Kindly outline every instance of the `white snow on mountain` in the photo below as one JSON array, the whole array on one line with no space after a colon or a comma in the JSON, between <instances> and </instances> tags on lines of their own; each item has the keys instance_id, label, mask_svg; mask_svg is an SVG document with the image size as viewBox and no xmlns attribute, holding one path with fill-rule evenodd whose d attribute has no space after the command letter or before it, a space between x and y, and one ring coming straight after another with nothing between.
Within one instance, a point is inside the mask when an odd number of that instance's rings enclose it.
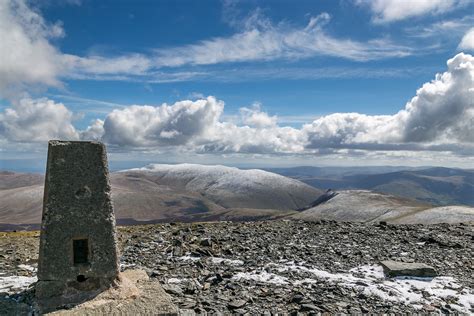
<instances>
[{"instance_id":1,"label":"white snow on mountain","mask_svg":"<svg viewBox=\"0 0 474 316\"><path fill-rule=\"evenodd\" d=\"M459 223L474 222L474 208L465 206L443 206L441 207L437 207L431 208L405 216L398 218L392 220L393 223L406 224L427 224L448 223L452 224Z\"/></svg>"},{"instance_id":2,"label":"white snow on mountain","mask_svg":"<svg viewBox=\"0 0 474 316\"><path fill-rule=\"evenodd\" d=\"M385 221L393 223L406 224L425 224L474 222L474 207L458 206L433 207L429 205L422 204L416 201L376 192L364 190L346 190L344 191L337 191L334 197L302 212L292 215L293 218L312 221L319 220L353 221L356 222L372 222Z\"/></svg>"},{"instance_id":3,"label":"white snow on mountain","mask_svg":"<svg viewBox=\"0 0 474 316\"><path fill-rule=\"evenodd\" d=\"M255 169L247 170L218 165L214 166L191 164L170 165L166 164L153 164L143 168L129 169L121 172L138 172L147 174L154 182L190 191L199 192L204 196L225 207L256 208L291 210L306 206L313 201L323 192L299 181L269 172Z\"/></svg>"},{"instance_id":4,"label":"white snow on mountain","mask_svg":"<svg viewBox=\"0 0 474 316\"><path fill-rule=\"evenodd\" d=\"M329 200L294 216L299 219L310 220L316 220L320 219L346 221L369 222L378 219L383 218L389 214L393 216L427 208L427 206L423 206L416 203L407 204L407 200L384 194L363 190L348 190L346 191L338 191L336 195Z\"/></svg>"}]
</instances>

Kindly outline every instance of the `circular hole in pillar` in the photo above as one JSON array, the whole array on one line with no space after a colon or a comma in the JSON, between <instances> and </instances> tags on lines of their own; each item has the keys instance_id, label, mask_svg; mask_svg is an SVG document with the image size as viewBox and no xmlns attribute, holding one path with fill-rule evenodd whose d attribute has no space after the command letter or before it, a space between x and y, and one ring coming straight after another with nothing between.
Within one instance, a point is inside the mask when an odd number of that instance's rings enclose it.
<instances>
[{"instance_id":1,"label":"circular hole in pillar","mask_svg":"<svg viewBox=\"0 0 474 316\"><path fill-rule=\"evenodd\" d=\"M87 280L87 278L83 275L78 275L76 279L77 279L78 282L83 282Z\"/></svg>"},{"instance_id":2,"label":"circular hole in pillar","mask_svg":"<svg viewBox=\"0 0 474 316\"><path fill-rule=\"evenodd\" d=\"M75 194L76 199L83 199L90 198L91 196L91 191L88 186L84 186L76 191Z\"/></svg>"}]
</instances>

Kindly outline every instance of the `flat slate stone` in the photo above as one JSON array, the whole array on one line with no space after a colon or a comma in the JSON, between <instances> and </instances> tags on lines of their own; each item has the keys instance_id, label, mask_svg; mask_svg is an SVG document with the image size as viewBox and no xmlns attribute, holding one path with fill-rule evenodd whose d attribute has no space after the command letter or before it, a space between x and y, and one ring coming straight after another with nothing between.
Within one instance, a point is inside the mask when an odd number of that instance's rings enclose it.
<instances>
[{"instance_id":1,"label":"flat slate stone","mask_svg":"<svg viewBox=\"0 0 474 316\"><path fill-rule=\"evenodd\" d=\"M384 261L379 262L383 268L385 275L389 277L407 276L412 277L436 277L438 274L436 270L432 267L423 263L408 263L389 260Z\"/></svg>"}]
</instances>

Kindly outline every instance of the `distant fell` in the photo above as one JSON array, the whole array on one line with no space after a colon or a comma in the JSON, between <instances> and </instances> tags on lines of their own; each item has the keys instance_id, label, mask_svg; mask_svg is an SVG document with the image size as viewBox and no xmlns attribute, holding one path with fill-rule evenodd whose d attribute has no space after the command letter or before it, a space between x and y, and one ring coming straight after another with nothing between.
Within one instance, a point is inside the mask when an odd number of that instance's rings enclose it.
<instances>
[{"instance_id":1,"label":"distant fell","mask_svg":"<svg viewBox=\"0 0 474 316\"><path fill-rule=\"evenodd\" d=\"M190 164L167 165L163 164L154 164L143 168L127 170L119 173L131 175L136 175L155 183L164 184L177 189L192 192L196 192L222 206L228 208L253 208L285 210L294 210L305 206L324 192L299 181L273 173L257 169L244 170L233 167Z\"/></svg>"},{"instance_id":2,"label":"distant fell","mask_svg":"<svg viewBox=\"0 0 474 316\"><path fill-rule=\"evenodd\" d=\"M401 170L386 172L388 167L375 167L371 169L367 167L344 167L339 170L337 168L323 171L316 169L311 169L307 169L313 173L305 175L301 168L277 169L271 169L274 171L296 179L321 189L335 189L339 190L358 189L370 190L416 200L420 202L442 206L447 205L461 205L474 206L474 170L437 167L421 169L408 168L407 170Z\"/></svg>"},{"instance_id":3,"label":"distant fell","mask_svg":"<svg viewBox=\"0 0 474 316\"><path fill-rule=\"evenodd\" d=\"M462 206L453 206L435 207L412 200L398 197L391 195L364 190L346 190L337 192L331 191L327 192L324 198L316 200L312 207L290 216L293 218L309 221L328 220L351 222L362 222L367 223L386 222L400 224L428 224L449 223L474 222L474 208Z\"/></svg>"},{"instance_id":4,"label":"distant fell","mask_svg":"<svg viewBox=\"0 0 474 316\"><path fill-rule=\"evenodd\" d=\"M146 168L111 173L112 195L117 220L119 224L155 223L160 222L181 221L185 222L196 221L273 219L286 215L316 199L323 192L299 181L261 170L244 170L221 166L206 166L186 164L182 165L151 165ZM7 226L23 224L30 225L40 223L41 219L44 176L39 174L31 174L8 172L1 172L0 177L0 225Z\"/></svg>"}]
</instances>

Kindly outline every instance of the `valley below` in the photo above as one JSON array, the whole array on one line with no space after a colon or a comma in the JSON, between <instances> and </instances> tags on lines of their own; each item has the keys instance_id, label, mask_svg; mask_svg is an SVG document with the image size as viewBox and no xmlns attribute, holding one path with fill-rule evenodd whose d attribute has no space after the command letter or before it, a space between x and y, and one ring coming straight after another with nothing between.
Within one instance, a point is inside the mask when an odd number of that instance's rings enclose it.
<instances>
[{"instance_id":1,"label":"valley below","mask_svg":"<svg viewBox=\"0 0 474 316\"><path fill-rule=\"evenodd\" d=\"M294 220L278 220L258 222L175 223L119 227L118 232L122 269L143 268L153 280L159 281L183 315L226 313L249 314L261 314L301 312L310 314L361 313L453 313L474 314L474 226L468 224L406 225L347 223L324 221L307 222ZM31 285L35 280L39 231L2 233L0 240L0 292L11 294L6 298L27 304L31 294ZM403 262L422 262L434 267L439 274L434 278L386 278L379 263L388 259Z\"/></svg>"}]
</instances>

